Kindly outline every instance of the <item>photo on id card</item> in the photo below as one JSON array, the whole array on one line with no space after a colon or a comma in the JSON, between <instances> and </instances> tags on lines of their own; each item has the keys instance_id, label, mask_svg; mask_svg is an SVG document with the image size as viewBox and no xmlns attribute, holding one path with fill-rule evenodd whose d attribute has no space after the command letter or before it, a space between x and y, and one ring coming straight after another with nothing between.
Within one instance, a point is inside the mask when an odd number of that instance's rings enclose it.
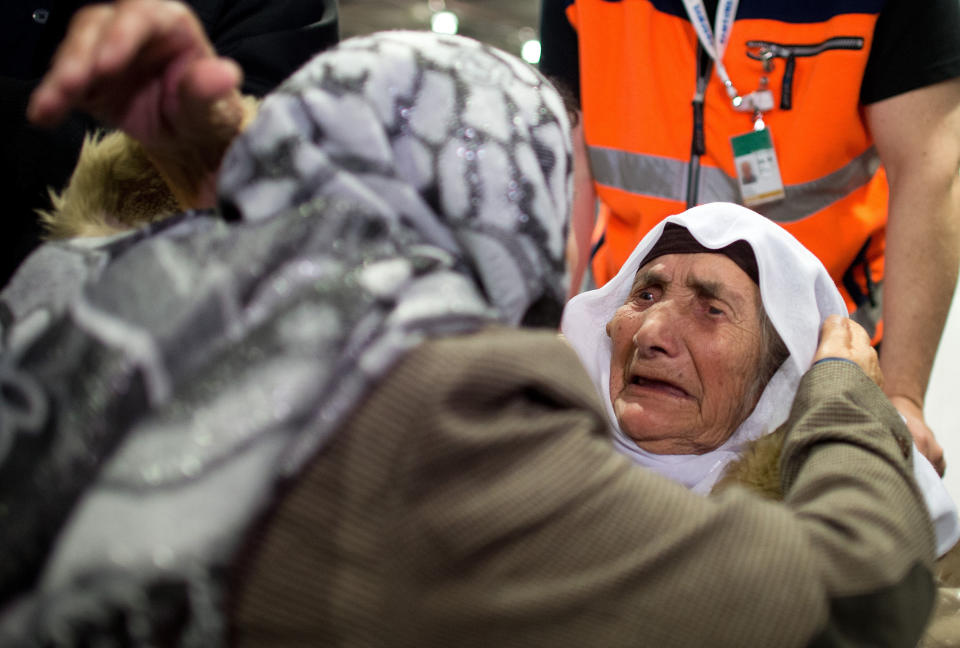
<instances>
[{"instance_id":1,"label":"photo on id card","mask_svg":"<svg viewBox=\"0 0 960 648\"><path fill-rule=\"evenodd\" d=\"M763 129L732 137L731 141L742 204L749 207L767 203L782 199L785 194L775 151L769 129Z\"/></svg>"}]
</instances>

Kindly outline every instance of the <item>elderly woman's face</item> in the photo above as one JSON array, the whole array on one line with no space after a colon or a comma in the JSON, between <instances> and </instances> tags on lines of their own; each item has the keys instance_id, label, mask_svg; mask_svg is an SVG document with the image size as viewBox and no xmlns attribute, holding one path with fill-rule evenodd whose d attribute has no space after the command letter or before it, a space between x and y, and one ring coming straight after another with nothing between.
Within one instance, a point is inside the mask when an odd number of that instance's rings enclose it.
<instances>
[{"instance_id":1,"label":"elderly woman's face","mask_svg":"<svg viewBox=\"0 0 960 648\"><path fill-rule=\"evenodd\" d=\"M698 253L661 255L639 269L627 300L616 312L606 328L613 345L610 375L610 395L620 428L643 449L660 454L699 454L720 447L752 410L760 394L754 392L761 351L759 294L757 286L732 260L720 254Z\"/></svg>"}]
</instances>

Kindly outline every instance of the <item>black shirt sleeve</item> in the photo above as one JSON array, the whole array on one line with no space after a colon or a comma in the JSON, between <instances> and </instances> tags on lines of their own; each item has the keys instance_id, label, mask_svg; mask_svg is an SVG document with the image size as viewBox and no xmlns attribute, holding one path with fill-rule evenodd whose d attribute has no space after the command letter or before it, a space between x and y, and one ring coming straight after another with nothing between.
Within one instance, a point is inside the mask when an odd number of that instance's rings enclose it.
<instances>
[{"instance_id":1,"label":"black shirt sleeve","mask_svg":"<svg viewBox=\"0 0 960 648\"><path fill-rule=\"evenodd\" d=\"M873 44L863 78L860 95L860 104L869 104L919 88L960 76L960 0L925 0L921 3L907 0L888 0L881 12L875 28Z\"/></svg>"},{"instance_id":2,"label":"black shirt sleeve","mask_svg":"<svg viewBox=\"0 0 960 648\"><path fill-rule=\"evenodd\" d=\"M339 37L337 2L332 0L187 0L197 13L218 53L236 60L244 70L243 92L262 96L275 87L314 55L336 43Z\"/></svg>"},{"instance_id":3,"label":"black shirt sleeve","mask_svg":"<svg viewBox=\"0 0 960 648\"><path fill-rule=\"evenodd\" d=\"M539 68L542 73L556 83L564 85L566 90L579 101L580 97L578 38L576 32L570 24L565 13L566 6L572 4L572 0L541 0L540 29L541 53Z\"/></svg>"}]
</instances>

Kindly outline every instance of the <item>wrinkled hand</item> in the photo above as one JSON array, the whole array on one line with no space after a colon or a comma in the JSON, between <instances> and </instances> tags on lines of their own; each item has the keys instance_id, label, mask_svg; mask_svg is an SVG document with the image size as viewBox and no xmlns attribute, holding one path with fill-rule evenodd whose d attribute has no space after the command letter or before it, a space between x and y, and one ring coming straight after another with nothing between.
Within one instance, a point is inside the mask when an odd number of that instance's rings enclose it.
<instances>
[{"instance_id":1,"label":"wrinkled hand","mask_svg":"<svg viewBox=\"0 0 960 648\"><path fill-rule=\"evenodd\" d=\"M859 365L869 377L882 388L883 378L877 354L871 345L869 337L862 327L849 318L833 315L826 320L821 330L820 340L814 361L829 357L838 357L850 360ZM932 431L925 423L921 406L905 396L889 395L889 399L906 420L906 424L920 452L928 459L939 474L943 476L946 466L942 448L935 438Z\"/></svg>"},{"instance_id":2,"label":"wrinkled hand","mask_svg":"<svg viewBox=\"0 0 960 648\"><path fill-rule=\"evenodd\" d=\"M216 172L226 148L244 125L244 108L238 88L243 74L235 62L217 56L198 19L185 4L170 0L118 0L114 3L87 6L76 13L48 72L32 96L26 115L37 125L52 126L63 120L72 109L79 109L112 126L119 128L140 141L184 207L206 206L213 203Z\"/></svg>"},{"instance_id":3,"label":"wrinkled hand","mask_svg":"<svg viewBox=\"0 0 960 648\"><path fill-rule=\"evenodd\" d=\"M906 424L913 438L918 450L928 459L934 468L942 477L945 473L946 465L943 449L936 439L933 432L924 420L922 408L912 400L904 396L890 395L890 400L906 420Z\"/></svg>"},{"instance_id":4,"label":"wrinkled hand","mask_svg":"<svg viewBox=\"0 0 960 648\"><path fill-rule=\"evenodd\" d=\"M831 314L824 323L821 329L819 344L813 362L826 358L831 357L841 358L855 362L878 386L883 387L883 376L880 368L878 356L875 350L871 345L869 336L861 326L849 318Z\"/></svg>"}]
</instances>

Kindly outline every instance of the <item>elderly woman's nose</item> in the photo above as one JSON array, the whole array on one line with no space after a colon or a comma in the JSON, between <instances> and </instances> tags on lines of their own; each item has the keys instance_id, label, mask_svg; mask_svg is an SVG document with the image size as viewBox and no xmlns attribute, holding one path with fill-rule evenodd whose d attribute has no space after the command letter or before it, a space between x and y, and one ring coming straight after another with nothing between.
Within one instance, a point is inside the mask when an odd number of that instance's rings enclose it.
<instances>
[{"instance_id":1,"label":"elderly woman's nose","mask_svg":"<svg viewBox=\"0 0 960 648\"><path fill-rule=\"evenodd\" d=\"M677 308L668 303L661 303L652 306L642 313L636 330L633 336L633 342L642 355L652 355L660 353L673 356L678 347L679 335L682 328L682 315Z\"/></svg>"}]
</instances>

